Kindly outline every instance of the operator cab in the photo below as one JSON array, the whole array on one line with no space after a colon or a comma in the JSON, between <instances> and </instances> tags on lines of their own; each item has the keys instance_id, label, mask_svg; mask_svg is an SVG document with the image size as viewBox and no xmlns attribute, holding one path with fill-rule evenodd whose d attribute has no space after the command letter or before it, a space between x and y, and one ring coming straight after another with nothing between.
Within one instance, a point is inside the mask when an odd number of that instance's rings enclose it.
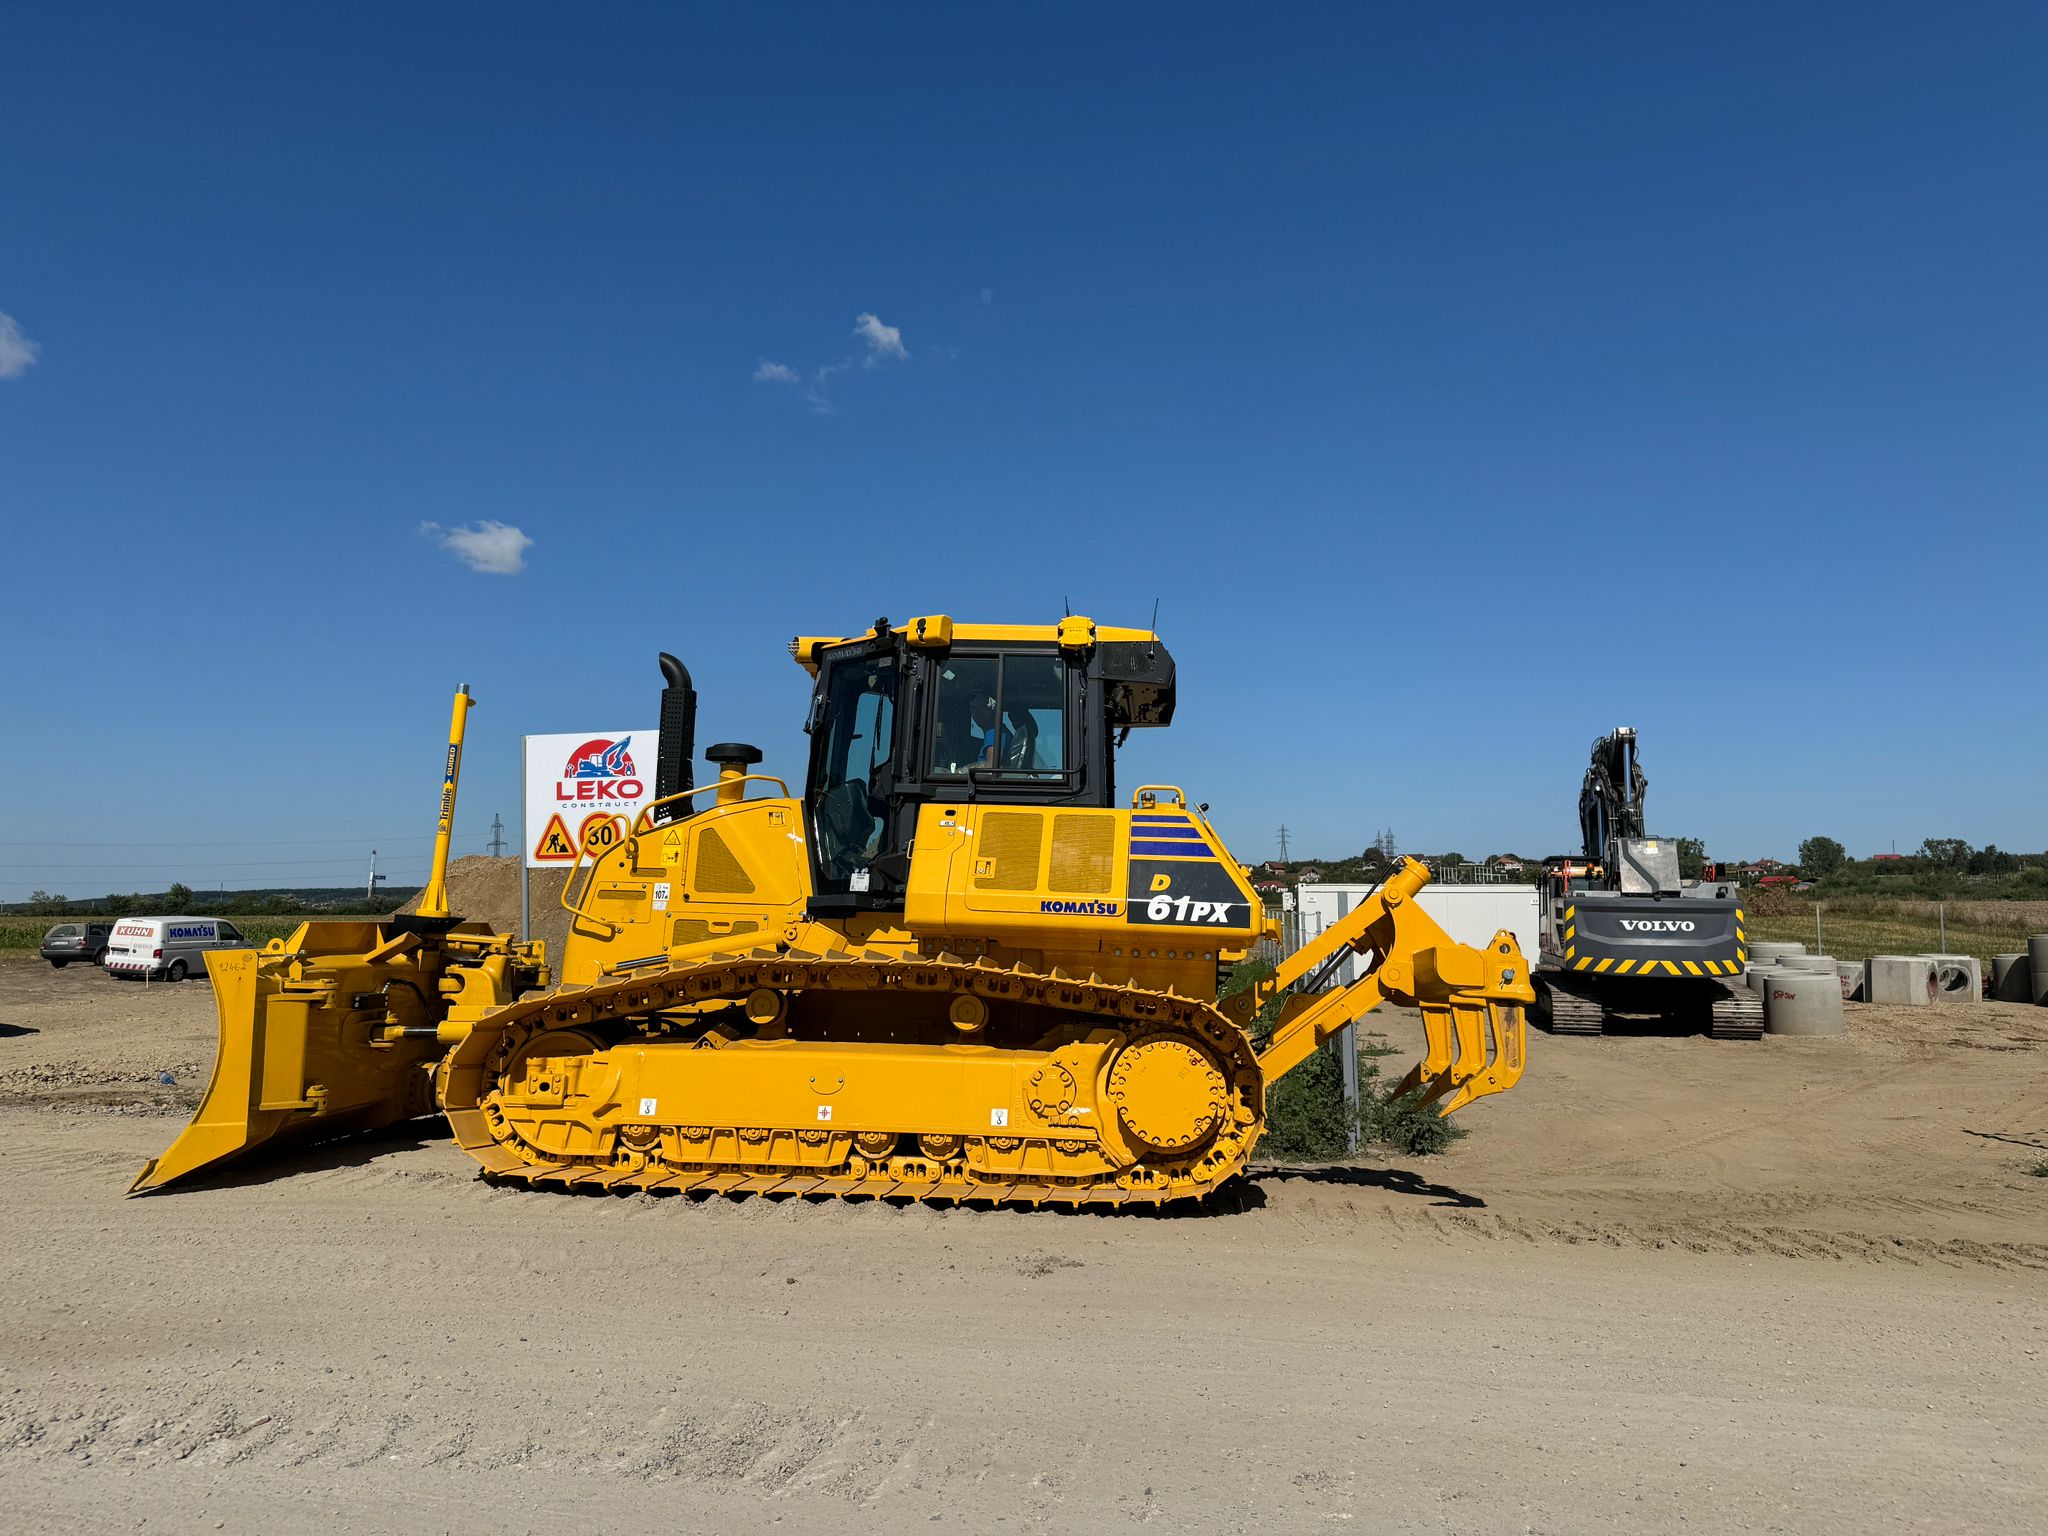
<instances>
[{"instance_id":1,"label":"operator cab","mask_svg":"<svg viewBox=\"0 0 2048 1536\"><path fill-rule=\"evenodd\" d=\"M1114 750L1130 727L1168 725L1174 705L1174 666L1166 649L1151 632L1109 629L1078 618L1039 627L958 626L942 617L913 620L901 630L880 619L867 635L851 640L797 639L791 651L817 678L806 726L812 748L804 800L814 889L813 915L902 910L919 808L930 802L1107 808L1115 802Z\"/></svg>"}]
</instances>

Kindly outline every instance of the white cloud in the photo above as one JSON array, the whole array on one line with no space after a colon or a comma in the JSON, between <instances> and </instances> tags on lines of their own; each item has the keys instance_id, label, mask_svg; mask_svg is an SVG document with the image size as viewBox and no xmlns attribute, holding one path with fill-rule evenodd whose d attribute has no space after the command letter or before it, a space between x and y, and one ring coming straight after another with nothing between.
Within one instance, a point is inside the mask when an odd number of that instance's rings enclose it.
<instances>
[{"instance_id":1,"label":"white cloud","mask_svg":"<svg viewBox=\"0 0 2048 1536\"><path fill-rule=\"evenodd\" d=\"M39 359L40 346L25 336L12 316L0 312L0 379L12 379L20 376Z\"/></svg>"},{"instance_id":2,"label":"white cloud","mask_svg":"<svg viewBox=\"0 0 2048 1536\"><path fill-rule=\"evenodd\" d=\"M979 299L981 304L985 306L992 304L993 295L991 288L985 286L980 290Z\"/></svg>"},{"instance_id":3,"label":"white cloud","mask_svg":"<svg viewBox=\"0 0 2048 1536\"><path fill-rule=\"evenodd\" d=\"M793 384L799 382L799 375L795 370L780 362L761 359L752 375L753 381L786 384Z\"/></svg>"},{"instance_id":4,"label":"white cloud","mask_svg":"<svg viewBox=\"0 0 2048 1536\"><path fill-rule=\"evenodd\" d=\"M519 528L483 518L476 525L447 528L430 521L420 523L419 531L453 553L474 570L489 574L512 575L523 570L525 551L535 542Z\"/></svg>"},{"instance_id":5,"label":"white cloud","mask_svg":"<svg viewBox=\"0 0 2048 1536\"><path fill-rule=\"evenodd\" d=\"M852 334L866 343L869 350L864 362L864 367L873 368L888 359L908 361L909 356L903 342L900 328L885 324L873 312L863 312L858 317Z\"/></svg>"}]
</instances>

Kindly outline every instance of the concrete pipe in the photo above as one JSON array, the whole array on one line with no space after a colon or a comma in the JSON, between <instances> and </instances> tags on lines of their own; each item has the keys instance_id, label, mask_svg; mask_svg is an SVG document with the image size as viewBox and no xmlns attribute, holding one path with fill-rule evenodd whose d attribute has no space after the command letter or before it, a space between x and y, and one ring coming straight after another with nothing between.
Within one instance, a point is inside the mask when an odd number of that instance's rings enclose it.
<instances>
[{"instance_id":1,"label":"concrete pipe","mask_svg":"<svg viewBox=\"0 0 2048 1536\"><path fill-rule=\"evenodd\" d=\"M1994 955L1992 996L1995 1001L2032 1002L2030 987L2031 969L2028 955L2023 952Z\"/></svg>"},{"instance_id":2,"label":"concrete pipe","mask_svg":"<svg viewBox=\"0 0 2048 1536\"><path fill-rule=\"evenodd\" d=\"M1769 979L1780 973L1782 967L1772 964L1752 965L1746 974L1745 980L1750 989L1760 997L1765 996Z\"/></svg>"},{"instance_id":3,"label":"concrete pipe","mask_svg":"<svg viewBox=\"0 0 2048 1536\"><path fill-rule=\"evenodd\" d=\"M1837 975L1805 971L1784 971L1772 978L1764 995L1767 1033L1778 1035L1803 1036L1833 1036L1842 1033L1844 1014L1840 983Z\"/></svg>"},{"instance_id":4,"label":"concrete pipe","mask_svg":"<svg viewBox=\"0 0 2048 1536\"><path fill-rule=\"evenodd\" d=\"M1807 951L1803 943L1772 941L1758 941L1748 945L1748 953L1752 961L1774 961L1790 956L1804 955Z\"/></svg>"},{"instance_id":5,"label":"concrete pipe","mask_svg":"<svg viewBox=\"0 0 2048 1536\"><path fill-rule=\"evenodd\" d=\"M1835 967L1844 1002L1855 1002L1864 1000L1865 968L1861 962L1837 962Z\"/></svg>"},{"instance_id":6,"label":"concrete pipe","mask_svg":"<svg viewBox=\"0 0 2048 1536\"><path fill-rule=\"evenodd\" d=\"M2037 1005L2048 1006L2048 935L2035 935L2028 940L2030 1000Z\"/></svg>"},{"instance_id":7,"label":"concrete pipe","mask_svg":"<svg viewBox=\"0 0 2048 1536\"><path fill-rule=\"evenodd\" d=\"M1801 953L1785 957L1780 963L1786 969L1833 975L1837 961L1832 956Z\"/></svg>"}]
</instances>

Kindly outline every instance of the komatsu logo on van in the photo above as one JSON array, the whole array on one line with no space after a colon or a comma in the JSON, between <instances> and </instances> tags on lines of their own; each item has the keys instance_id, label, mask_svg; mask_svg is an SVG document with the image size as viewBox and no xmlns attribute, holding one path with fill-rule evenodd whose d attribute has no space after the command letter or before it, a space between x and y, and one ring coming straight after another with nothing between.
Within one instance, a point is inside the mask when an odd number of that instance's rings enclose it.
<instances>
[{"instance_id":1,"label":"komatsu logo on van","mask_svg":"<svg viewBox=\"0 0 2048 1536\"><path fill-rule=\"evenodd\" d=\"M1635 932L1694 932L1696 925L1692 920L1672 919L1619 919L1620 925L1624 930Z\"/></svg>"},{"instance_id":2,"label":"komatsu logo on van","mask_svg":"<svg viewBox=\"0 0 2048 1536\"><path fill-rule=\"evenodd\" d=\"M1042 900L1040 907L1041 913L1068 916L1095 917L1116 917L1121 909L1120 903L1113 901L1091 900Z\"/></svg>"}]
</instances>

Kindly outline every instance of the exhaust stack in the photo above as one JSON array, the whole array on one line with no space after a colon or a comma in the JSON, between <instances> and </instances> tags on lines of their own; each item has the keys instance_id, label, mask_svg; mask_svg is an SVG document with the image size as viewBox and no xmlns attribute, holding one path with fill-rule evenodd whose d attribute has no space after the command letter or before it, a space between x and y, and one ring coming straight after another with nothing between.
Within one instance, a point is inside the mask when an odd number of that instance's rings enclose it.
<instances>
[{"instance_id":1,"label":"exhaust stack","mask_svg":"<svg viewBox=\"0 0 2048 1536\"><path fill-rule=\"evenodd\" d=\"M689 673L677 657L662 651L657 658L666 683L661 698L655 789L655 801L694 789L692 765L697 699ZM690 804L682 801L676 805L658 806L650 815L650 822L657 825L689 816Z\"/></svg>"}]
</instances>

